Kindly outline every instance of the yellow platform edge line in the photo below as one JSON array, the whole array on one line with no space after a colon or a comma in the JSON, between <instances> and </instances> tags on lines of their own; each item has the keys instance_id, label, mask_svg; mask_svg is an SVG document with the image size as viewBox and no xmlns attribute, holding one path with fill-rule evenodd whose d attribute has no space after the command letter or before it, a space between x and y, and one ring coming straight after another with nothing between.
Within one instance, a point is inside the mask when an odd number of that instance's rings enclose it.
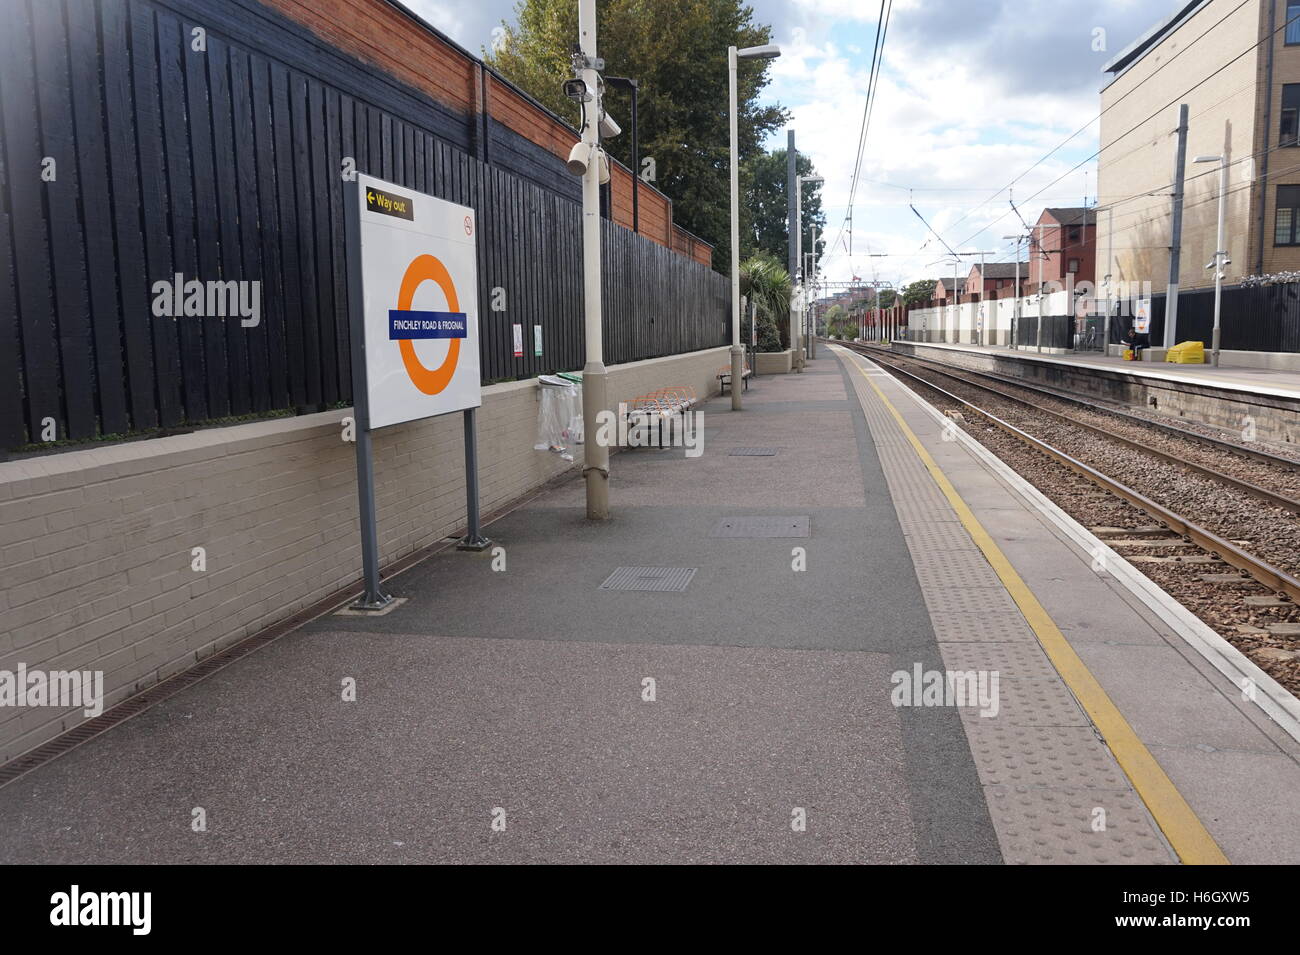
<instances>
[{"instance_id":1,"label":"yellow platform edge line","mask_svg":"<svg viewBox=\"0 0 1300 955\"><path fill-rule=\"evenodd\" d=\"M851 361L887 408L960 519L967 532L985 556L1020 609L1055 668L1093 721L1175 852L1185 865L1226 865L1230 862L1194 811L1069 643L1047 612L913 432L895 406L866 373L859 361Z\"/></svg>"}]
</instances>

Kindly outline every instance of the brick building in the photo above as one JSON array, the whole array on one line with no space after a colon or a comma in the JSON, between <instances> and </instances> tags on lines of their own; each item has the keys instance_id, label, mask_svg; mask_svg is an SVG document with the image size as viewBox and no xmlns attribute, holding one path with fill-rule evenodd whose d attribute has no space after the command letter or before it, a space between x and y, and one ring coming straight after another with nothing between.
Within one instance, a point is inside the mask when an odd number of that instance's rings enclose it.
<instances>
[{"instance_id":1,"label":"brick building","mask_svg":"<svg viewBox=\"0 0 1300 955\"><path fill-rule=\"evenodd\" d=\"M1232 283L1249 274L1300 269L1300 139L1297 135L1300 89L1300 4L1281 0L1198 0L1177 5L1172 14L1122 51L1104 67L1098 184L1099 198L1095 275L1113 274L1117 282L1149 281L1157 293L1167 287L1171 217L1170 184L1179 102L1189 105L1189 117L1180 286L1189 288L1213 285L1213 273L1206 268L1216 246L1218 179L1217 164L1193 164L1194 157L1226 155L1230 164L1226 217L1226 246L1231 260L1225 278Z\"/></svg>"}]
</instances>

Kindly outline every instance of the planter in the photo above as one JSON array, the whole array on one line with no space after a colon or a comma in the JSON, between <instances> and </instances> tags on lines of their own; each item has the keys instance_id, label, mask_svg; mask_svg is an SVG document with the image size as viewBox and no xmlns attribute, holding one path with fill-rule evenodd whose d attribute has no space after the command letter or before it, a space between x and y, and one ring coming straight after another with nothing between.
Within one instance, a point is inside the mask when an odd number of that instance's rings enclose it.
<instances>
[{"instance_id":1,"label":"planter","mask_svg":"<svg viewBox=\"0 0 1300 955\"><path fill-rule=\"evenodd\" d=\"M791 373L791 351L788 349L780 352L762 352L756 353L755 370L758 375L781 374Z\"/></svg>"}]
</instances>

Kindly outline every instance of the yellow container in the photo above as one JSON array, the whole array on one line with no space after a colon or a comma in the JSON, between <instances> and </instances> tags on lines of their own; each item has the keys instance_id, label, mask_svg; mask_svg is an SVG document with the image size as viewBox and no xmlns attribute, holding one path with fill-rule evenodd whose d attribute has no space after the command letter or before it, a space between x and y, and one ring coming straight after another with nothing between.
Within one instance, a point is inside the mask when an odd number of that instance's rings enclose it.
<instances>
[{"instance_id":1,"label":"yellow container","mask_svg":"<svg viewBox=\"0 0 1300 955\"><path fill-rule=\"evenodd\" d=\"M1133 361L1135 356L1133 350L1129 349L1124 349L1122 355L1122 359L1126 361Z\"/></svg>"},{"instance_id":2,"label":"yellow container","mask_svg":"<svg viewBox=\"0 0 1300 955\"><path fill-rule=\"evenodd\" d=\"M1168 350L1166 357L1166 362L1177 363L1204 363L1204 344L1199 341L1180 342Z\"/></svg>"}]
</instances>

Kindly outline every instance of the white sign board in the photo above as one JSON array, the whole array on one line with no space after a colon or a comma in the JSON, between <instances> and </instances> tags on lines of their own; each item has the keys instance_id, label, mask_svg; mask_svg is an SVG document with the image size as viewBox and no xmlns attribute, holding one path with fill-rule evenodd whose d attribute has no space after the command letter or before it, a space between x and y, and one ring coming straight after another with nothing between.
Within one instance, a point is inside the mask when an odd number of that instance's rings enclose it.
<instances>
[{"instance_id":1,"label":"white sign board","mask_svg":"<svg viewBox=\"0 0 1300 955\"><path fill-rule=\"evenodd\" d=\"M1136 332L1144 334L1148 333L1149 329L1151 313L1151 299L1141 299L1136 302L1134 328Z\"/></svg>"},{"instance_id":2,"label":"white sign board","mask_svg":"<svg viewBox=\"0 0 1300 955\"><path fill-rule=\"evenodd\" d=\"M474 210L359 173L355 185L359 192L360 273L363 291L365 367L371 429L480 406L479 322L477 302L476 221Z\"/></svg>"}]
</instances>

